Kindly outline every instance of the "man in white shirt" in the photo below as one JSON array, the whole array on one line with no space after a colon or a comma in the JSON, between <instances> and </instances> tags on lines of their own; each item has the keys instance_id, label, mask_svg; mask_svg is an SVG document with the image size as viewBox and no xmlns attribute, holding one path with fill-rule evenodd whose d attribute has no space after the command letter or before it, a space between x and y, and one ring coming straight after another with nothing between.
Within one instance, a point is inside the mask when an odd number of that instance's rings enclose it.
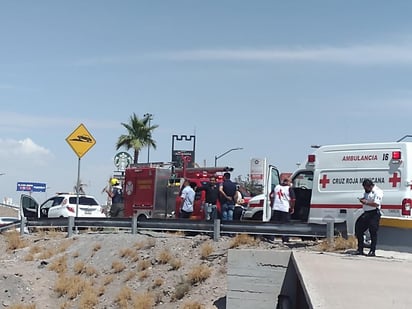
<instances>
[{"instance_id":1,"label":"man in white shirt","mask_svg":"<svg viewBox=\"0 0 412 309\"><path fill-rule=\"evenodd\" d=\"M193 207L195 198L195 192L193 188L191 186L189 180L185 179L183 186L183 189L180 196L181 200L180 214L180 218L190 218L191 215L193 211Z\"/></svg>"},{"instance_id":2,"label":"man in white shirt","mask_svg":"<svg viewBox=\"0 0 412 309\"><path fill-rule=\"evenodd\" d=\"M293 190L291 186L291 182L289 178L283 179L281 184L275 186L274 190L271 194L272 216L271 220L277 223L286 223L290 221L290 214L293 214L294 211L295 197ZM282 242L288 242L290 238L286 236L282 236Z\"/></svg>"},{"instance_id":3,"label":"man in white shirt","mask_svg":"<svg viewBox=\"0 0 412 309\"><path fill-rule=\"evenodd\" d=\"M365 179L362 184L365 191L363 197L358 199L362 205L364 212L357 220L355 224L355 234L357 238L358 242L358 249L356 252L357 255L364 255L363 249L364 243L364 235L365 231L369 229L369 231L371 238L371 245L369 253L366 255L371 256L375 256L375 253L377 241L377 232L379 227L379 223L381 215L380 209L383 196L383 191L376 186L370 179Z\"/></svg>"}]
</instances>

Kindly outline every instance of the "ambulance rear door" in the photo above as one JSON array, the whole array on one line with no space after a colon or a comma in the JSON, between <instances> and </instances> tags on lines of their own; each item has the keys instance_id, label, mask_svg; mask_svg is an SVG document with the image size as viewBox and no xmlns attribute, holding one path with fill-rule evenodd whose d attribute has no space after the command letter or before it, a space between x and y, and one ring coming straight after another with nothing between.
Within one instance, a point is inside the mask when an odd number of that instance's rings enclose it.
<instances>
[{"instance_id":1,"label":"ambulance rear door","mask_svg":"<svg viewBox=\"0 0 412 309\"><path fill-rule=\"evenodd\" d=\"M263 221L265 222L270 221L272 212L270 202L269 195L274 189L276 185L280 184L280 174L278 170L275 166L271 165L267 165L269 166L265 169L264 181L263 192L264 196L263 203Z\"/></svg>"}]
</instances>

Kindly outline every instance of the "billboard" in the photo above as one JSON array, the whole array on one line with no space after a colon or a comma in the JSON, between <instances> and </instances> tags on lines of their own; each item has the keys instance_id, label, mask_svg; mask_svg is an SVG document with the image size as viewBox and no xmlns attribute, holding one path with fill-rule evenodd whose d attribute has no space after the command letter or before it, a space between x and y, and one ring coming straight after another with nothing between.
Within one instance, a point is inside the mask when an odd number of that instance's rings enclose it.
<instances>
[{"instance_id":1,"label":"billboard","mask_svg":"<svg viewBox=\"0 0 412 309\"><path fill-rule=\"evenodd\" d=\"M250 180L256 184L259 185L264 185L264 179L266 163L266 159L264 158L252 158L250 163Z\"/></svg>"},{"instance_id":2,"label":"billboard","mask_svg":"<svg viewBox=\"0 0 412 309\"><path fill-rule=\"evenodd\" d=\"M46 183L25 182L24 182L17 182L17 189L16 191L38 192L46 192Z\"/></svg>"}]
</instances>

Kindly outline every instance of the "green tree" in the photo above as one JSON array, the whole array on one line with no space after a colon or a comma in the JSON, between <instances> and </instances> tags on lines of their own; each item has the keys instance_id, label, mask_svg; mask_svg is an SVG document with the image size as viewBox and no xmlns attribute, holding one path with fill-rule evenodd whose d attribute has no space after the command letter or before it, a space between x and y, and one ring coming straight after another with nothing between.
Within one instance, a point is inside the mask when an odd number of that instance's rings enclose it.
<instances>
[{"instance_id":1,"label":"green tree","mask_svg":"<svg viewBox=\"0 0 412 309\"><path fill-rule=\"evenodd\" d=\"M120 147L124 147L128 150L133 148L134 154L133 160L134 164L138 163L139 154L142 148L147 147L151 147L156 150L156 142L152 138L152 131L158 127L158 125L151 125L150 123L152 115L150 114L145 115L142 119L139 119L137 115L134 113L130 116L129 123L121 123L123 127L125 127L127 131L127 134L121 135L118 139L116 146L117 151Z\"/></svg>"}]
</instances>

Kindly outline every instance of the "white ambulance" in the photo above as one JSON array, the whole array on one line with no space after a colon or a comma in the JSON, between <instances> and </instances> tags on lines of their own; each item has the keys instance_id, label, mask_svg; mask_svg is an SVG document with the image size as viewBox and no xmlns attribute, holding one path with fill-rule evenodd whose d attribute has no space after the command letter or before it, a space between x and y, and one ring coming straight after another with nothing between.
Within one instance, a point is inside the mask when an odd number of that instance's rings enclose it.
<instances>
[{"instance_id":1,"label":"white ambulance","mask_svg":"<svg viewBox=\"0 0 412 309\"><path fill-rule=\"evenodd\" d=\"M381 210L384 217L406 217L411 216L412 193L412 142L391 142L384 143L349 144L322 146L309 156L305 168L295 171L292 176L293 186L296 197L295 212L292 216L292 220L302 221L310 223L325 223L328 218L333 218L335 222L347 222L348 233L353 235L355 222L363 210L358 198L363 196L362 181L367 178L371 179L384 193ZM263 207L263 222L270 219L268 203L260 203ZM259 196L256 200L251 199L250 203L257 205ZM267 195L259 197L267 200Z\"/></svg>"}]
</instances>

